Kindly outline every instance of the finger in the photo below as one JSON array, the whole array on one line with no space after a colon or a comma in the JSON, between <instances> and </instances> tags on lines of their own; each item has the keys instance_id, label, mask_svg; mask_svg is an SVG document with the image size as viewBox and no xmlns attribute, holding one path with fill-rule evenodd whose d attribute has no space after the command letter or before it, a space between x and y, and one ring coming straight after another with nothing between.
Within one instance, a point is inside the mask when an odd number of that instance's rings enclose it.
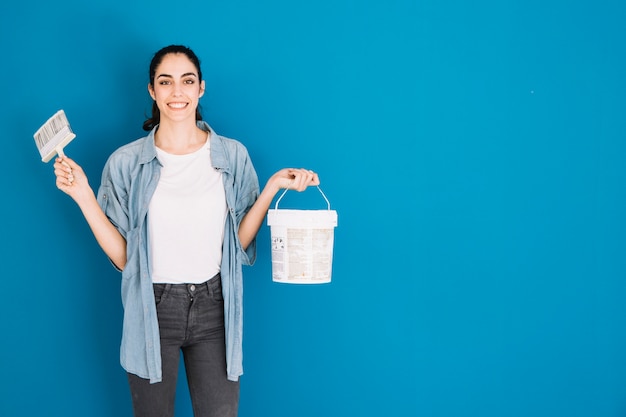
<instances>
[{"instance_id":1,"label":"finger","mask_svg":"<svg viewBox=\"0 0 626 417\"><path fill-rule=\"evenodd\" d=\"M290 176L280 177L280 182L279 187L285 189L290 189L293 183L293 178L289 177Z\"/></svg>"},{"instance_id":2,"label":"finger","mask_svg":"<svg viewBox=\"0 0 626 417\"><path fill-rule=\"evenodd\" d=\"M310 170L302 169L303 178L303 182L302 186L305 188L312 185L316 185L319 184L319 180L317 175L314 171Z\"/></svg>"},{"instance_id":3,"label":"finger","mask_svg":"<svg viewBox=\"0 0 626 417\"><path fill-rule=\"evenodd\" d=\"M57 158L56 162L57 162L71 172L76 168L78 167L74 161L69 158L65 156L61 156Z\"/></svg>"},{"instance_id":4,"label":"finger","mask_svg":"<svg viewBox=\"0 0 626 417\"><path fill-rule=\"evenodd\" d=\"M71 164L69 163L72 161L68 161L62 158L57 158L55 162L54 167L56 169L63 169L68 172L72 172L73 168Z\"/></svg>"},{"instance_id":5,"label":"finger","mask_svg":"<svg viewBox=\"0 0 626 417\"><path fill-rule=\"evenodd\" d=\"M302 169L299 174L297 183L298 185L297 187L298 191L304 191L309 185L311 181L312 175L306 170Z\"/></svg>"},{"instance_id":6,"label":"finger","mask_svg":"<svg viewBox=\"0 0 626 417\"><path fill-rule=\"evenodd\" d=\"M286 171L286 177L284 177L282 183L284 188L300 191L304 191L307 187L319 185L320 181L318 175L314 171L303 168L287 168Z\"/></svg>"},{"instance_id":7,"label":"finger","mask_svg":"<svg viewBox=\"0 0 626 417\"><path fill-rule=\"evenodd\" d=\"M65 155L61 156L58 156L56 159L56 161L61 162L65 162L69 164L74 164L74 162L72 159Z\"/></svg>"},{"instance_id":8,"label":"finger","mask_svg":"<svg viewBox=\"0 0 626 417\"><path fill-rule=\"evenodd\" d=\"M68 169L69 168L65 165L64 165L62 161L59 161L57 160L54 165L55 172L62 170L64 171Z\"/></svg>"},{"instance_id":9,"label":"finger","mask_svg":"<svg viewBox=\"0 0 626 417\"><path fill-rule=\"evenodd\" d=\"M293 168L288 171L289 175L293 177L293 181L289 189L300 191L304 191L308 186L312 185L316 185L317 182L316 175L313 171L302 168L298 169Z\"/></svg>"},{"instance_id":10,"label":"finger","mask_svg":"<svg viewBox=\"0 0 626 417\"><path fill-rule=\"evenodd\" d=\"M70 185L65 177L58 177L56 183L57 188L63 191L67 192L68 190Z\"/></svg>"},{"instance_id":11,"label":"finger","mask_svg":"<svg viewBox=\"0 0 626 417\"><path fill-rule=\"evenodd\" d=\"M65 168L61 169L55 170L55 174L57 178L58 179L62 179L64 183L72 184L74 182L75 178L74 174L71 170L69 171Z\"/></svg>"},{"instance_id":12,"label":"finger","mask_svg":"<svg viewBox=\"0 0 626 417\"><path fill-rule=\"evenodd\" d=\"M74 182L75 178L74 174L72 170L64 167L63 167L59 169L55 169L54 173L57 178L57 180L61 180L63 184L67 184L71 185Z\"/></svg>"},{"instance_id":13,"label":"finger","mask_svg":"<svg viewBox=\"0 0 626 417\"><path fill-rule=\"evenodd\" d=\"M291 187L291 189L299 191L301 187L302 178L302 174L300 170L298 169L292 169L291 172L292 177L290 189Z\"/></svg>"},{"instance_id":14,"label":"finger","mask_svg":"<svg viewBox=\"0 0 626 417\"><path fill-rule=\"evenodd\" d=\"M310 185L314 184L315 180L317 174L311 170L307 170L307 174L308 184L306 185Z\"/></svg>"}]
</instances>

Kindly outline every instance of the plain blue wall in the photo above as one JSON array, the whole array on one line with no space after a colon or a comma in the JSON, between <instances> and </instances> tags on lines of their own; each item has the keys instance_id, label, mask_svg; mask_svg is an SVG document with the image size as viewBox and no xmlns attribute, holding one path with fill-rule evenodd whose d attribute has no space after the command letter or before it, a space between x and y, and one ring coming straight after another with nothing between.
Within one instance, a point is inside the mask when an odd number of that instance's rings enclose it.
<instances>
[{"instance_id":1,"label":"plain blue wall","mask_svg":"<svg viewBox=\"0 0 626 417\"><path fill-rule=\"evenodd\" d=\"M240 416L304 417L375 416L481 417L626 416L626 165L626 24L626 7L619 1L455 0L173 1L43 2L6 3L0 16L2 102L0 112L4 161L1 212L3 223L0 382L0 416L131 416L131 406L124 373L118 363L121 314L118 273L110 267L73 202L55 188L51 165L42 163L31 135L56 110L64 108L78 137L65 151L83 165L95 188L106 158L117 147L144 134L140 127L150 103L146 89L148 64L153 52L168 43L184 43L194 48L202 60L208 89L202 103L205 117L218 132L246 143L262 181L284 165L318 170L324 191L339 214L332 284L315 286L293 286L271 282L268 226L259 233L258 264L245 270L245 347ZM284 203L307 208L324 207L321 198L313 192L286 195ZM177 405L179 416L192 416L186 392Z\"/></svg>"}]
</instances>

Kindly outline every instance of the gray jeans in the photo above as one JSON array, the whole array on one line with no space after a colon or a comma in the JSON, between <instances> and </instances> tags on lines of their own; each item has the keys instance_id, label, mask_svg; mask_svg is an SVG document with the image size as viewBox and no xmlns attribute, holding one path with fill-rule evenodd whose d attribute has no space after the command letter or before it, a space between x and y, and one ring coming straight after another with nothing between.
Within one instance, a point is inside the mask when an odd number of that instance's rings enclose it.
<instances>
[{"instance_id":1,"label":"gray jeans","mask_svg":"<svg viewBox=\"0 0 626 417\"><path fill-rule=\"evenodd\" d=\"M128 377L133 403L135 417L174 417L174 404L181 350L183 354L188 384L195 417L236 417L238 412L239 390L239 383L227 380L226 371L223 299L221 289L221 281L219 274L203 284L154 284L154 289L160 333L163 378L161 383L150 384L148 380L129 373Z\"/></svg>"}]
</instances>

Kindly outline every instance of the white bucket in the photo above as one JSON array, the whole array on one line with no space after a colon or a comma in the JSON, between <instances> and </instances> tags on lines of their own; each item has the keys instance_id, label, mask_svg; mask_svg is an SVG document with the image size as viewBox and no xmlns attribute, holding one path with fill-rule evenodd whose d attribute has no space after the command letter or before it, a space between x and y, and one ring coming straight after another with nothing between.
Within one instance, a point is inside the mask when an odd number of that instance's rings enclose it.
<instances>
[{"instance_id":1,"label":"white bucket","mask_svg":"<svg viewBox=\"0 0 626 417\"><path fill-rule=\"evenodd\" d=\"M320 188L317 187L328 204L328 210L306 210L278 209L278 204L288 189L286 189L277 201L274 209L268 211L268 222L271 232L272 278L274 282L298 284L310 284L329 283L331 278L334 236L334 229L337 225L337 212L330 209L330 203Z\"/></svg>"}]
</instances>

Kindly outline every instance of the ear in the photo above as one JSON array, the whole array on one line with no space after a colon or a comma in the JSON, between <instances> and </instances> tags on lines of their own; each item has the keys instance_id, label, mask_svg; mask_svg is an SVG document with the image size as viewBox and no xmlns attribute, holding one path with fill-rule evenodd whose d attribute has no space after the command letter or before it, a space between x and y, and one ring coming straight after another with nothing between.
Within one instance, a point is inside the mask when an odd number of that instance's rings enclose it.
<instances>
[{"instance_id":1,"label":"ear","mask_svg":"<svg viewBox=\"0 0 626 417\"><path fill-rule=\"evenodd\" d=\"M202 80L200 86L199 98L200 98L204 95L205 91L205 80Z\"/></svg>"},{"instance_id":2,"label":"ear","mask_svg":"<svg viewBox=\"0 0 626 417\"><path fill-rule=\"evenodd\" d=\"M157 100L156 99L154 91L153 86L149 83L147 87L150 95L151 96L153 100Z\"/></svg>"}]
</instances>

